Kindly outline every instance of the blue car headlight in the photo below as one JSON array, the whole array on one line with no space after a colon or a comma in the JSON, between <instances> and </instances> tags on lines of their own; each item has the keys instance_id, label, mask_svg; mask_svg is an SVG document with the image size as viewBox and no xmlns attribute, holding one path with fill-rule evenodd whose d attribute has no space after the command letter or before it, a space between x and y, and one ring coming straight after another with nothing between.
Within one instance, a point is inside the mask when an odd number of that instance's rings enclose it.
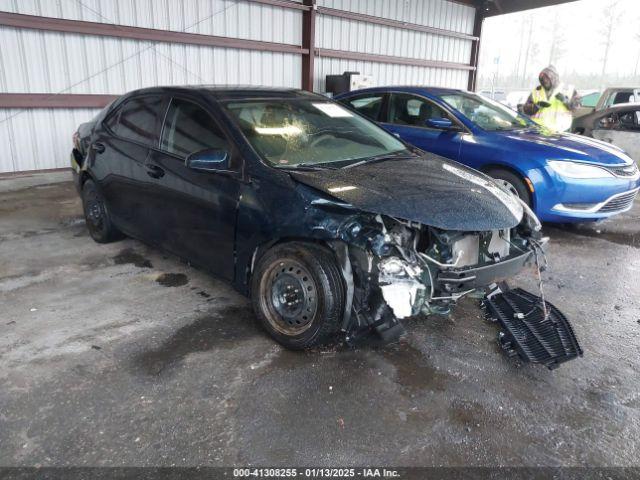
<instances>
[{"instance_id":1,"label":"blue car headlight","mask_svg":"<svg viewBox=\"0 0 640 480\"><path fill-rule=\"evenodd\" d=\"M608 178L615 177L612 173L605 169L598 166L577 162L561 160L550 160L546 162L555 172L561 176L569 178L585 179Z\"/></svg>"}]
</instances>

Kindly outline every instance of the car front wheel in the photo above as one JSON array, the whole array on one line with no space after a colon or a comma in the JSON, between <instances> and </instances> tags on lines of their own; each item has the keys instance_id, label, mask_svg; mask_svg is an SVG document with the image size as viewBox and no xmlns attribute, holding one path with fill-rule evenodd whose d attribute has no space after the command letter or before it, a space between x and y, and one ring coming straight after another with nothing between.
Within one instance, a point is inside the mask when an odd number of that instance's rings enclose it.
<instances>
[{"instance_id":1,"label":"car front wheel","mask_svg":"<svg viewBox=\"0 0 640 480\"><path fill-rule=\"evenodd\" d=\"M509 171L501 169L492 169L485 173L495 180L495 181L503 186L512 193L521 199L531 208L531 196L524 181L517 175Z\"/></svg>"},{"instance_id":2,"label":"car front wheel","mask_svg":"<svg viewBox=\"0 0 640 480\"><path fill-rule=\"evenodd\" d=\"M339 330L342 319L345 300L345 290L340 270L334 255L328 248L310 243L293 242L275 246L261 257L257 264L252 279L252 302L258 320L274 339L286 347L292 349L303 349L323 344L331 340Z\"/></svg>"}]
</instances>

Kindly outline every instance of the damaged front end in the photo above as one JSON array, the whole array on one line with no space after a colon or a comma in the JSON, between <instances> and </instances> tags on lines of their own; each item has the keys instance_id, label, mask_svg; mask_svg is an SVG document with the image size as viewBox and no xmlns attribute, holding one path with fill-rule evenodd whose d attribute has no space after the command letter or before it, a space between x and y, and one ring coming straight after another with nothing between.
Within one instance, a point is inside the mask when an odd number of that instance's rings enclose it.
<instances>
[{"instance_id":1,"label":"damaged front end","mask_svg":"<svg viewBox=\"0 0 640 480\"><path fill-rule=\"evenodd\" d=\"M486 231L452 231L382 215L361 215L352 217L344 226L341 237L345 244L341 255L345 274L352 298L345 316L343 327L349 341L356 341L358 337L373 330L387 341L397 339L404 331L400 319L418 315L448 314L459 298L477 291L492 295L493 303L485 303L493 319L502 323L501 345L505 347L505 337L509 339L507 353L517 352L524 360L554 366L582 353L567 321L557 322L558 313L553 306L554 315L550 315L543 297L536 297L529 294L530 306L545 313L541 316L535 316L538 322L552 322L554 331L561 329L560 337L568 339L568 343L576 347L570 351L559 349L538 357L517 342L524 339L523 329L514 327L514 320L526 325L528 312L522 312L517 307L505 313L494 305L505 296L504 303L509 304L504 280L515 275L527 266L538 266L539 255L543 255L541 247L545 240L541 238L539 222L533 213L525 208L523 219L516 227ZM542 330L531 328L529 337ZM496 284L501 284L503 291L496 290Z\"/></svg>"}]
</instances>

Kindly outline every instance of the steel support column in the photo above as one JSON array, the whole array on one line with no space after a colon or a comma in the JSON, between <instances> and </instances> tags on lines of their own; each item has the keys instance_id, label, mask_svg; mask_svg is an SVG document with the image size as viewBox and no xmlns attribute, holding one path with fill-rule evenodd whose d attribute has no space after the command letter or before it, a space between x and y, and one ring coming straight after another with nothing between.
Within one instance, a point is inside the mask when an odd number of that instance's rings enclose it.
<instances>
[{"instance_id":1,"label":"steel support column","mask_svg":"<svg viewBox=\"0 0 640 480\"><path fill-rule=\"evenodd\" d=\"M485 18L484 12L480 5L477 5L474 20L473 36L477 39L473 41L470 61L470 65L473 69L469 71L468 80L468 85L467 89L470 91L475 91L477 84L478 68L481 39L483 23Z\"/></svg>"},{"instance_id":2,"label":"steel support column","mask_svg":"<svg viewBox=\"0 0 640 480\"><path fill-rule=\"evenodd\" d=\"M301 77L303 90L313 91L314 77L315 47L315 35L317 8L316 0L304 0L303 4L311 8L303 12L302 39L302 47L307 53L303 54L302 59L302 73Z\"/></svg>"}]
</instances>

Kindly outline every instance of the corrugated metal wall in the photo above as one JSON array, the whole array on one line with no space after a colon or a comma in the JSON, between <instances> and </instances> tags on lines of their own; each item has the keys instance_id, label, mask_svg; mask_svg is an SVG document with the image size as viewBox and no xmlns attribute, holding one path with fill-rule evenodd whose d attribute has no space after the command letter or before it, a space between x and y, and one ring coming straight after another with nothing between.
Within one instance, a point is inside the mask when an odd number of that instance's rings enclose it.
<instances>
[{"instance_id":1,"label":"corrugated metal wall","mask_svg":"<svg viewBox=\"0 0 640 480\"><path fill-rule=\"evenodd\" d=\"M301 12L280 7L235 0L0 0L0 11L67 19L178 31L293 44L301 44Z\"/></svg>"},{"instance_id":2,"label":"corrugated metal wall","mask_svg":"<svg viewBox=\"0 0 640 480\"><path fill-rule=\"evenodd\" d=\"M244 84L301 87L301 55L201 46L162 43L67 33L0 27L0 93L72 93L117 94L145 86L181 84ZM0 11L23 14L169 30L298 45L302 43L302 13L296 10L238 0L0 0ZM72 133L79 124L93 117L97 109L58 109L0 109L0 172L68 167ZM433 60L469 63L471 41L350 20L318 15L316 47ZM444 0L319 0L318 5L466 33L473 31L474 9ZM324 91L325 75L351 70L373 75L375 84L425 84L465 88L468 73L463 70L422 67L317 57L315 65L315 90Z\"/></svg>"},{"instance_id":3,"label":"corrugated metal wall","mask_svg":"<svg viewBox=\"0 0 640 480\"><path fill-rule=\"evenodd\" d=\"M193 45L183 45L52 32L47 32L0 27L0 43L3 47L0 88L3 92L22 93L81 93L120 94L133 89L156 85L207 84L233 84L278 85L300 87L301 57L295 54L253 51Z\"/></svg>"},{"instance_id":4,"label":"corrugated metal wall","mask_svg":"<svg viewBox=\"0 0 640 480\"><path fill-rule=\"evenodd\" d=\"M469 63L472 45L471 40L450 37L323 15L319 15L316 31L316 47L321 48L421 59L461 63ZM474 8L444 0L318 0L318 5L326 7L427 26L468 34L472 34L475 12ZM347 60L316 57L314 90L325 91L325 75L353 71L373 75L374 85L418 84L458 88L467 88L468 72L463 70L423 67Z\"/></svg>"},{"instance_id":5,"label":"corrugated metal wall","mask_svg":"<svg viewBox=\"0 0 640 480\"><path fill-rule=\"evenodd\" d=\"M120 94L133 89L156 85L202 84L243 84L300 87L301 55L203 46L160 43L124 39L0 27L0 92L19 93L73 93ZM206 34L290 44L301 44L302 13L284 8L233 0L45 0L0 0L0 11ZM0 109L0 155L0 172L68 167L72 134L78 124L91 119L97 111L92 109L38 109L18 110Z\"/></svg>"},{"instance_id":6,"label":"corrugated metal wall","mask_svg":"<svg viewBox=\"0 0 640 480\"><path fill-rule=\"evenodd\" d=\"M2 172L9 172L58 168L69 166L69 158L72 146L71 141L71 136L79 124L90 119L98 113L100 109L1 109L0 114L0 167Z\"/></svg>"}]
</instances>

